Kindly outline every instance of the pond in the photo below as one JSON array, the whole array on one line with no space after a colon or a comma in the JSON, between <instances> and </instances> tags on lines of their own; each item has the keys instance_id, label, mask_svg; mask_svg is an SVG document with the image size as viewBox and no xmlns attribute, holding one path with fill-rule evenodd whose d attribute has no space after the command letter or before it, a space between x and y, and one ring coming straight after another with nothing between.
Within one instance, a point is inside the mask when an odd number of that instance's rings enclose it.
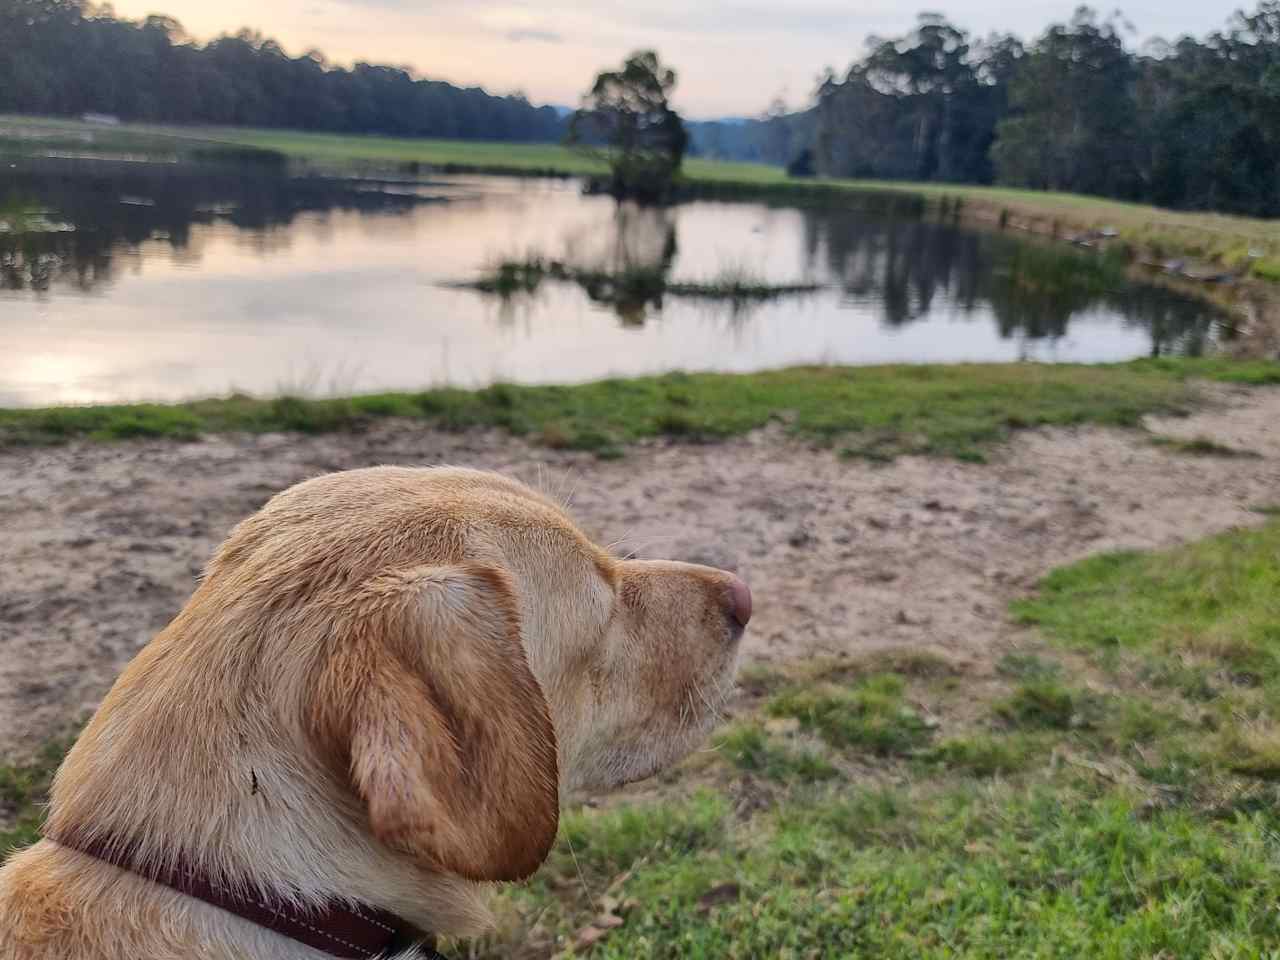
<instances>
[{"instance_id":1,"label":"pond","mask_svg":"<svg viewBox=\"0 0 1280 960\"><path fill-rule=\"evenodd\" d=\"M758 202L696 201L661 210L619 206L607 197L584 195L577 181L458 177L396 181L287 176L277 171L145 163L69 160L19 162L0 169L0 406L181 399L235 392L333 394L497 382L567 382L677 370L745 371L809 363L1122 360L1155 353L1200 352L1226 319L1213 307L1158 286L1130 282L1119 265L1091 253L943 223L883 198L839 207L787 207ZM561 275L507 297L466 288L502 261L545 258L595 272L645 267L678 288L732 278L763 284L814 286L767 299L720 300L672 293L625 298Z\"/></svg>"}]
</instances>

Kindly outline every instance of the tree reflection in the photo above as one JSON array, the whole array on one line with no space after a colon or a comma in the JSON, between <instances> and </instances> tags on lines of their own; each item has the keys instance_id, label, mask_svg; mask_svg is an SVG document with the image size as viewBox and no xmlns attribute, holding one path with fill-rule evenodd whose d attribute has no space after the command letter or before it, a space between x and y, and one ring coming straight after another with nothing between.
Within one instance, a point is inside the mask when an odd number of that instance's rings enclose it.
<instances>
[{"instance_id":1,"label":"tree reflection","mask_svg":"<svg viewBox=\"0 0 1280 960\"><path fill-rule=\"evenodd\" d=\"M302 213L336 210L402 213L436 198L378 189L366 183L323 177L287 177L259 169L144 163L93 161L26 161L7 171L0 192L0 211L37 204L45 215L0 230L0 289L46 292L63 285L86 293L112 281L112 262L147 241L165 242L186 259L198 259L200 253L192 227L222 221L259 235L270 249L279 249L290 241L286 228Z\"/></svg>"},{"instance_id":2,"label":"tree reflection","mask_svg":"<svg viewBox=\"0 0 1280 960\"><path fill-rule=\"evenodd\" d=\"M879 303L887 326L899 328L931 312L938 296L945 293L952 308L964 316L982 307L991 310L1001 337L1031 341L1060 339L1067 334L1070 322L1104 309L1119 314L1126 326L1144 328L1151 334L1153 356L1172 351L1201 353L1217 327L1230 328L1228 314L1220 308L1161 286L1131 281L1122 258L973 230L921 218L883 217L855 210L805 209L804 214L805 246L811 269L823 266L849 300Z\"/></svg>"}]
</instances>

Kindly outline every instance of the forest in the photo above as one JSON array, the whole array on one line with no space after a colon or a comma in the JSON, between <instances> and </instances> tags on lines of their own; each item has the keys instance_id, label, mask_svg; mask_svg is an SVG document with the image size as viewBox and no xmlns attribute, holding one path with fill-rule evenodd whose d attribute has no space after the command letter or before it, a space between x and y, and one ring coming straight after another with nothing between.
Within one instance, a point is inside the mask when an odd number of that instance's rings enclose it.
<instances>
[{"instance_id":1,"label":"forest","mask_svg":"<svg viewBox=\"0 0 1280 960\"><path fill-rule=\"evenodd\" d=\"M1104 18L1085 6L1028 42L1008 33L977 37L938 14L921 14L913 30L896 38L873 37L844 73L823 72L810 103L798 111L776 102L757 119L689 123L690 155L778 164L799 175L1006 185L1098 195L1173 208L1280 217L1280 0L1263 0L1252 13L1239 11L1207 37L1134 43L1135 29L1116 14ZM197 43L171 18L122 19L83 0L0 0L0 113L69 115L98 112L137 122L250 126L400 136L536 142L558 142L567 132L565 111L418 76L406 68L374 64L334 65L314 49L292 57L276 41L247 30Z\"/></svg>"},{"instance_id":2,"label":"forest","mask_svg":"<svg viewBox=\"0 0 1280 960\"><path fill-rule=\"evenodd\" d=\"M1029 44L1009 34L977 38L938 15L922 14L914 30L902 37L869 39L865 53L841 75L826 72L809 109L790 113L776 105L759 121L693 130L694 147L705 155L788 164L798 171L843 177L1008 185L1098 195L1174 208L1215 210L1280 217L1280 3L1268 0L1251 13L1236 12L1223 29L1201 39L1147 42L1136 52L1125 44L1132 29L1117 16L1104 19L1083 6L1067 22L1052 25Z\"/></svg>"},{"instance_id":3,"label":"forest","mask_svg":"<svg viewBox=\"0 0 1280 960\"><path fill-rule=\"evenodd\" d=\"M445 82L420 78L403 68L360 62L347 69L330 63L315 49L292 57L275 41L247 29L200 44L188 37L177 20L157 15L133 22L81 0L0 0L0 112L54 115L105 114L136 122L278 127L348 133L376 133L401 136L522 141L557 141L566 128L560 112L551 107L535 107L521 96L496 97L476 88L463 89Z\"/></svg>"}]
</instances>

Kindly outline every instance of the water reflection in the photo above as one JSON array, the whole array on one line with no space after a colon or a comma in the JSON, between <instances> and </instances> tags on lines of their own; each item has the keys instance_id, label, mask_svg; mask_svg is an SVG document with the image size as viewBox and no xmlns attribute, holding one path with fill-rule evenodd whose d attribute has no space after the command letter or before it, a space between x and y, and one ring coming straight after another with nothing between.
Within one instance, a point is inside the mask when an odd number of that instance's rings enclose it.
<instances>
[{"instance_id":1,"label":"water reflection","mask_svg":"<svg viewBox=\"0 0 1280 960\"><path fill-rule=\"evenodd\" d=\"M6 212L49 211L27 230L11 225L0 233L0 290L47 290L60 283L85 293L114 279L113 260L131 261L130 253L147 240L167 243L182 262L199 263L200 246L193 242L193 226L221 221L243 230L263 257L287 247L291 237L287 228L300 214L338 210L403 214L422 204L444 199L417 185L412 191L376 183L321 177L283 177L270 170L85 160L17 163L0 175L0 221Z\"/></svg>"},{"instance_id":2,"label":"water reflection","mask_svg":"<svg viewBox=\"0 0 1280 960\"><path fill-rule=\"evenodd\" d=\"M1151 354L1201 354L1219 327L1226 328L1228 317L1218 309L1165 287L1128 280L1124 259L921 220L872 222L829 211L805 210L805 248L812 261L823 260L830 275L849 299L880 303L886 325L898 328L931 314L939 296L965 316L989 310L1002 337L1024 342L1063 338L1072 319L1102 312L1115 315L1122 324L1151 332Z\"/></svg>"},{"instance_id":3,"label":"water reflection","mask_svg":"<svg viewBox=\"0 0 1280 960\"><path fill-rule=\"evenodd\" d=\"M24 205L46 210L44 228L0 233L0 405L171 398L240 389L263 394L318 380L334 392L419 387L427 383L562 382L681 369L749 370L799 363L939 362L1019 359L1098 361L1204 349L1225 317L1218 309L1166 289L1127 281L1122 264L1094 255L919 218L912 210L769 206L761 203L694 202L667 209L619 207L606 197L583 197L572 183L458 177L420 184L277 176L270 171L191 168L171 165L59 161L0 169L0 222ZM652 275L652 285L543 283L532 297L503 301L447 287L505 259L554 258L603 275ZM734 272L771 284L822 283L813 296L753 303L720 303L663 296L670 283L697 284Z\"/></svg>"}]
</instances>

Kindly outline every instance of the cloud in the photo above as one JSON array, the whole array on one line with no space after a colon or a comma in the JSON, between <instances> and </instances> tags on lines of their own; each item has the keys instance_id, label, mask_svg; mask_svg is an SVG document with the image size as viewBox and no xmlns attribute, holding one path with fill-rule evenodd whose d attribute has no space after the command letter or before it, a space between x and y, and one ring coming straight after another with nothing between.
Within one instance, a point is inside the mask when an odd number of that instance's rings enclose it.
<instances>
[{"instance_id":1,"label":"cloud","mask_svg":"<svg viewBox=\"0 0 1280 960\"><path fill-rule=\"evenodd\" d=\"M547 30L528 28L520 28L507 31L506 38L513 42L520 42L527 41L544 43L559 44L564 42L564 37L558 32Z\"/></svg>"}]
</instances>

